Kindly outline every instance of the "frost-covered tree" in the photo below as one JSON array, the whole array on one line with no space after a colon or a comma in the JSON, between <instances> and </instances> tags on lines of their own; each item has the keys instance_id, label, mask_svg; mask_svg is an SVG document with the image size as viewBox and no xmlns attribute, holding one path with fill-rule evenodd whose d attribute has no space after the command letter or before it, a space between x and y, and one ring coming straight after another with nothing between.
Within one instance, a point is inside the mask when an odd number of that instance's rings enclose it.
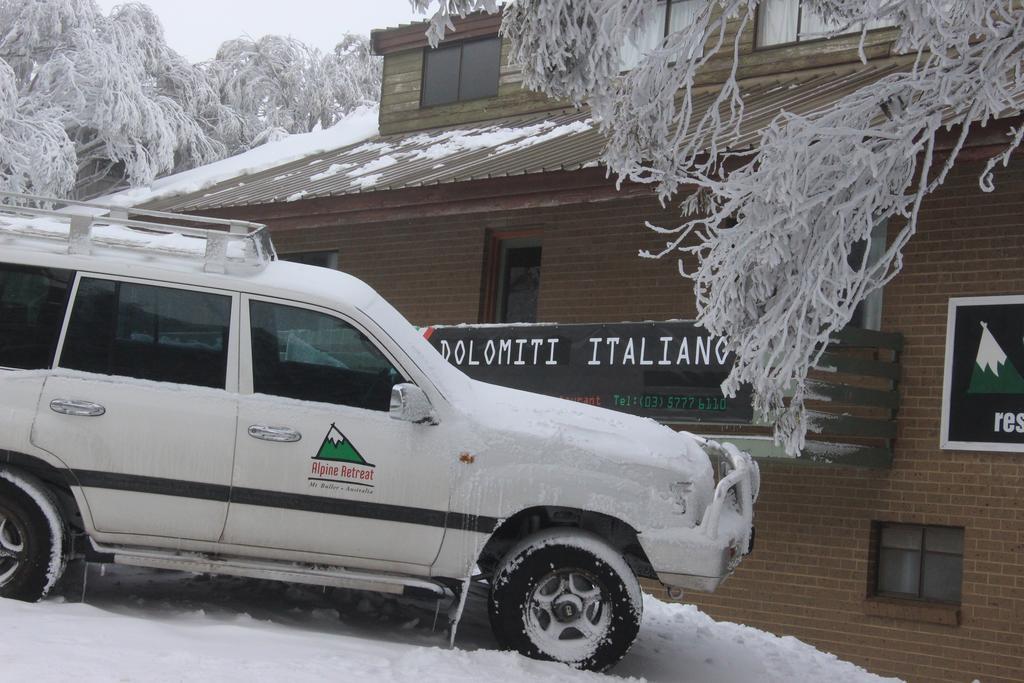
<instances>
[{"instance_id":1,"label":"frost-covered tree","mask_svg":"<svg viewBox=\"0 0 1024 683\"><path fill-rule=\"evenodd\" d=\"M699 321L710 331L728 338L738 360L722 388L731 393L744 382L753 386L755 409L774 423L776 438L792 453L802 447L807 429L805 381L830 339L849 322L857 305L900 271L903 248L914 234L922 200L941 186L972 129L1024 108L1024 5L1018 0L802 0L803 10L815 13L835 36L882 20L897 27L897 49L908 56L907 70L867 85L825 108L804 117L783 111L763 130L755 153L740 157L727 151L745 114L736 72L741 33L752 29L759 0L704 0L690 25L669 34L624 76L619 73L620 53L627 39L642 27L656 0L514 0L504 9L503 32L513 40L513 60L522 64L526 86L591 107L608 141L605 163L622 178L653 185L663 202L682 195L683 222L671 227L650 226L669 238L665 248L651 257L681 252L696 257L696 268L682 273L694 281ZM494 0L411 0L415 8L436 10L428 35L437 40L450 25L450 16L495 8ZM697 75L714 55L732 54L734 67L707 109L693 97ZM1002 151L988 162L980 178L981 190L992 190L993 173L1021 144L1024 126L1012 130ZM894 218L883 257L873 264L865 261L874 226ZM948 125L958 132L951 151L936 156L937 134ZM738 22L739 32L726 31L726 21ZM851 266L851 252L866 255ZM789 403L782 400L788 387L794 393Z\"/></svg>"},{"instance_id":2,"label":"frost-covered tree","mask_svg":"<svg viewBox=\"0 0 1024 683\"><path fill-rule=\"evenodd\" d=\"M116 184L146 185L156 176L206 163L283 135L333 124L355 107L379 99L380 59L370 55L367 38L347 35L327 56L292 39L270 36L254 42L244 39L226 42L216 60L194 66L167 45L159 20L149 7L135 3L121 5L105 16L93 0L0 0L0 185L2 189L56 196L97 194Z\"/></svg>"},{"instance_id":3,"label":"frost-covered tree","mask_svg":"<svg viewBox=\"0 0 1024 683\"><path fill-rule=\"evenodd\" d=\"M139 4L121 5L105 16L92 0L0 0L0 58L6 67L0 79L7 105L0 126L21 134L0 141L5 151L1 172L7 187L54 195L85 193L113 178L125 178L133 184L150 182L155 176L181 166L203 163L223 155L223 146L209 134L225 113L203 75L167 46L158 19L147 6Z\"/></svg>"},{"instance_id":4,"label":"frost-covered tree","mask_svg":"<svg viewBox=\"0 0 1024 683\"><path fill-rule=\"evenodd\" d=\"M236 146L242 149L279 138L289 133L306 132L317 126L329 125L332 115L330 82L322 55L319 51L291 37L268 35L255 40L243 37L227 41L221 45L214 60L206 65L219 90L221 100L239 114L241 126Z\"/></svg>"},{"instance_id":5,"label":"frost-covered tree","mask_svg":"<svg viewBox=\"0 0 1024 683\"><path fill-rule=\"evenodd\" d=\"M365 37L347 33L332 53L325 54L291 37L270 35L254 40L243 37L223 43L214 59L204 66L218 87L221 101L238 114L240 125L236 139L227 141L233 149L243 149L293 133L308 132L318 127L329 127L355 107L379 100L381 64L379 59L370 54L369 43Z\"/></svg>"},{"instance_id":6,"label":"frost-covered tree","mask_svg":"<svg viewBox=\"0 0 1024 683\"><path fill-rule=\"evenodd\" d=\"M74 146L56 117L59 112L46 110L23 114L19 108L20 98L15 74L9 65L0 60L0 188L16 192L40 191L63 195L74 186L76 162Z\"/></svg>"},{"instance_id":7,"label":"frost-covered tree","mask_svg":"<svg viewBox=\"0 0 1024 683\"><path fill-rule=\"evenodd\" d=\"M383 64L383 60L373 55L369 39L362 35L347 33L335 47L332 55L328 56L328 68L334 87L334 99L337 112L343 115L358 107L376 104L380 98Z\"/></svg>"}]
</instances>

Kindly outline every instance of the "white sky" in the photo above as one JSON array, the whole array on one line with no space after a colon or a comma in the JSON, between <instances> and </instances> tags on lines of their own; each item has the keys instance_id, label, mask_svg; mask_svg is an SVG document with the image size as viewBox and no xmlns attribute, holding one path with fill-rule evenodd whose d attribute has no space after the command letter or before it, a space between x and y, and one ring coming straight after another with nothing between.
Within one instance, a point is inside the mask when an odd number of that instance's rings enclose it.
<instances>
[{"instance_id":1,"label":"white sky","mask_svg":"<svg viewBox=\"0 0 1024 683\"><path fill-rule=\"evenodd\" d=\"M372 29L388 27L417 20L407 0L141 0L154 9L164 25L167 44L193 62L211 59L223 41L245 35L254 38L267 34L289 35L323 50L330 50L345 32L361 33L368 36ZM98 0L99 6L108 14L112 7L127 0Z\"/></svg>"}]
</instances>

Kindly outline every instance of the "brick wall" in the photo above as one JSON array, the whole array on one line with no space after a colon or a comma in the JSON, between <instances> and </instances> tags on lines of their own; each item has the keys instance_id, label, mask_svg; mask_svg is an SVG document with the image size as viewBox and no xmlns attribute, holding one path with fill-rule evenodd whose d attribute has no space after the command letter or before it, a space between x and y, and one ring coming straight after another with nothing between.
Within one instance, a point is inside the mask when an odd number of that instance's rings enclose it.
<instances>
[{"instance_id":1,"label":"brick wall","mask_svg":"<svg viewBox=\"0 0 1024 683\"><path fill-rule=\"evenodd\" d=\"M692 317L694 311L692 291L679 276L674 257L654 262L635 257L640 249L655 249L665 241L642 228L644 220L659 220L671 225L673 212L659 210L656 200L645 198L625 201L479 214L430 217L300 230L274 231L274 240L279 253L338 248L340 268L366 281L416 324L444 324L478 322L487 231L542 230L542 280L538 315L542 321L572 322L637 320Z\"/></svg>"},{"instance_id":2,"label":"brick wall","mask_svg":"<svg viewBox=\"0 0 1024 683\"><path fill-rule=\"evenodd\" d=\"M762 496L756 510L758 549L716 594L686 596L714 616L797 637L882 674L895 675L914 681L1024 681L1024 455L940 451L938 442L947 301L948 297L1024 292L1024 164L998 175L997 192L986 195L977 190L977 165L964 167L950 178L944 190L926 204L919 232L907 249L905 270L884 292L883 328L905 334L899 427L893 467L883 471L764 463ZM486 231L538 228L543 231L543 265L539 315L542 320L568 322L684 318L693 316L693 296L672 258L652 263L635 257L639 248L656 249L664 240L642 229L645 218L670 225L674 216L646 198L593 204L367 223L302 230L274 231L281 252L338 248L340 267L369 282L417 324L472 322L478 320ZM966 530L963 594L960 612L867 600L872 521L885 521L962 526ZM261 220L260 213L238 212Z\"/></svg>"},{"instance_id":3,"label":"brick wall","mask_svg":"<svg viewBox=\"0 0 1024 683\"><path fill-rule=\"evenodd\" d=\"M960 296L1024 293L1024 164L998 175L996 191L986 196L977 186L978 166L967 166L953 175L940 194L925 204L918 234L908 246L904 270L884 291L883 328L905 334L898 429L893 467L886 471L800 467L769 463L763 466L763 494L756 509L759 549L718 593L695 600L712 615L800 638L880 673L920 681L1024 681L1024 455L943 451L938 448L948 298ZM965 528L964 582L959 626L933 623L944 615L902 605L886 610L867 600L869 540L872 520L958 526Z\"/></svg>"}]
</instances>

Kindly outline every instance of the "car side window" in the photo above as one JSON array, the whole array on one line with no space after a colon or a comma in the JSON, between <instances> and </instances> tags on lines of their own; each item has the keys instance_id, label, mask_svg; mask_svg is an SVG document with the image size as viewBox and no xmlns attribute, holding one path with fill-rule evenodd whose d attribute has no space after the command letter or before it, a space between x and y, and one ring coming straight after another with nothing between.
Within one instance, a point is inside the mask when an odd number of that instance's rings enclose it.
<instances>
[{"instance_id":1,"label":"car side window","mask_svg":"<svg viewBox=\"0 0 1024 683\"><path fill-rule=\"evenodd\" d=\"M375 345L360 331L342 320L316 311L259 301L250 301L254 392L264 394L383 411L389 410L391 389L395 384L405 381L401 374Z\"/></svg>"},{"instance_id":2,"label":"car side window","mask_svg":"<svg viewBox=\"0 0 1024 683\"><path fill-rule=\"evenodd\" d=\"M82 277L78 287L59 366L70 369L149 380L216 388L225 388L232 299L225 295Z\"/></svg>"},{"instance_id":3,"label":"car side window","mask_svg":"<svg viewBox=\"0 0 1024 683\"><path fill-rule=\"evenodd\" d=\"M0 264L0 367L23 369L42 369L51 367L65 313L69 286L73 276L72 271Z\"/></svg>"}]
</instances>

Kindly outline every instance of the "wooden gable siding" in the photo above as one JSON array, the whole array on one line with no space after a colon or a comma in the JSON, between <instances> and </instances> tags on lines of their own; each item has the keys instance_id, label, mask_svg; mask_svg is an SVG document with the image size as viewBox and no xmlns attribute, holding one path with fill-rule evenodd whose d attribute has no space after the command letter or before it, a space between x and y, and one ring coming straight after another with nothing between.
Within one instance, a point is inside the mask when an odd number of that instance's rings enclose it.
<instances>
[{"instance_id":1,"label":"wooden gable siding","mask_svg":"<svg viewBox=\"0 0 1024 683\"><path fill-rule=\"evenodd\" d=\"M840 65L859 61L858 47L861 39L861 34L842 36L831 39L767 47L756 47L756 27L748 26L741 37L738 75L740 79L760 77ZM732 66L732 54L731 39L734 32L720 52L708 64L698 79L698 84L705 85L723 82L727 78ZM864 41L864 53L868 60L887 58L894 55L892 49L896 34L894 30L877 30L868 33Z\"/></svg>"},{"instance_id":2,"label":"wooden gable siding","mask_svg":"<svg viewBox=\"0 0 1024 683\"><path fill-rule=\"evenodd\" d=\"M381 134L390 134L477 122L517 115L566 108L569 103L552 100L523 88L519 67L509 65L510 44L506 38L502 45L498 96L431 107L420 107L424 48L420 47L385 53L380 115ZM752 24L745 27L741 39L738 75L742 79L834 66L859 61L860 33L831 39L761 48L756 46L756 27ZM697 85L711 85L725 81L732 67L732 41L740 27L740 21L730 21L722 51L710 61L699 77ZM894 30L877 30L869 33L864 40L864 54L870 60L886 58L893 55ZM450 34L452 41L459 34Z\"/></svg>"}]
</instances>

